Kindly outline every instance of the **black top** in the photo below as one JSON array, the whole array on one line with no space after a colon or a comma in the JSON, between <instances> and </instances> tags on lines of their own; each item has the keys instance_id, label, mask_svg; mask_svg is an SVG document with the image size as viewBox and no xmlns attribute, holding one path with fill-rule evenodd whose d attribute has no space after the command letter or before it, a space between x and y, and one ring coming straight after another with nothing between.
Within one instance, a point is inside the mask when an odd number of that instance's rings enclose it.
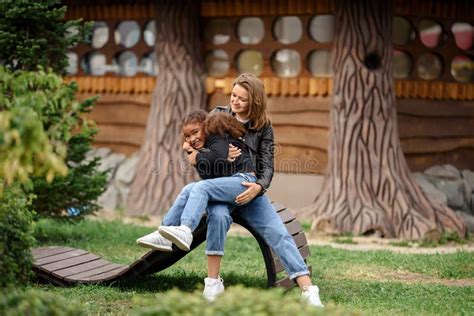
<instances>
[{"instance_id":1,"label":"black top","mask_svg":"<svg viewBox=\"0 0 474 316\"><path fill-rule=\"evenodd\" d=\"M227 134L223 137L213 134L207 136L205 148L201 149L197 155L196 160L196 168L198 173L202 179L207 179L231 176L237 173L242 173L255 172L256 168L250 156L248 147L240 140L234 138ZM241 155L233 162L227 161L229 149L229 143L241 149Z\"/></svg>"},{"instance_id":2,"label":"black top","mask_svg":"<svg viewBox=\"0 0 474 316\"><path fill-rule=\"evenodd\" d=\"M261 185L263 189L261 193L262 195L268 189L272 180L274 173L274 139L272 126L271 124L267 124L259 130L249 128L248 124L243 124L247 127L247 132L243 137L243 141L249 149L253 163L256 167L257 179L257 184ZM234 115L231 110L231 106L218 106L211 112L215 113L222 112Z\"/></svg>"}]
</instances>

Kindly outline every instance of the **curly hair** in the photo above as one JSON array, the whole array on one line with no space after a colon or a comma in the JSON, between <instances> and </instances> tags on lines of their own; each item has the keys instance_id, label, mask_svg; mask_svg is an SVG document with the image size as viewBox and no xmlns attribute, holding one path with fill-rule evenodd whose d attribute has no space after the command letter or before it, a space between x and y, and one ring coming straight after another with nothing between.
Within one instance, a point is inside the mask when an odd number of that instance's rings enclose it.
<instances>
[{"instance_id":1,"label":"curly hair","mask_svg":"<svg viewBox=\"0 0 474 316\"><path fill-rule=\"evenodd\" d=\"M221 113L216 113L209 115L206 121L205 126L205 132L207 135L212 134L216 134L223 137L225 133L229 133L232 137L237 139L241 137L245 134L246 130L243 124L237 121L234 117L229 114L220 112Z\"/></svg>"},{"instance_id":2,"label":"curly hair","mask_svg":"<svg viewBox=\"0 0 474 316\"><path fill-rule=\"evenodd\" d=\"M223 137L225 133L229 134L234 138L240 138L245 134L246 130L242 123L238 122L234 117L229 114L225 113L215 113L208 115L208 113L202 110L196 110L191 112L184 116L181 123L182 128L186 125L194 123L200 123L203 125L205 134L207 135L212 134L216 134Z\"/></svg>"},{"instance_id":3,"label":"curly hair","mask_svg":"<svg viewBox=\"0 0 474 316\"><path fill-rule=\"evenodd\" d=\"M206 111L202 110L197 110L190 112L184 116L181 122L181 128L182 128L186 125L194 123L200 123L204 124L206 120L208 114Z\"/></svg>"}]
</instances>

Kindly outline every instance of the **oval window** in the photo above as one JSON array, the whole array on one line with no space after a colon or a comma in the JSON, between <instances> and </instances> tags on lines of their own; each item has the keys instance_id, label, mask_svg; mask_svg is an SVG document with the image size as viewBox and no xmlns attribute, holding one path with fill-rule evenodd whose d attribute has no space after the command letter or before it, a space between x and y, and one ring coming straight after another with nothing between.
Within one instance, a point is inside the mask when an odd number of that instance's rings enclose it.
<instances>
[{"instance_id":1,"label":"oval window","mask_svg":"<svg viewBox=\"0 0 474 316\"><path fill-rule=\"evenodd\" d=\"M442 39L443 30L441 24L433 20L428 19L424 19L420 21L419 26L420 39L423 44L427 47L432 48L439 46Z\"/></svg>"},{"instance_id":2,"label":"oval window","mask_svg":"<svg viewBox=\"0 0 474 316\"><path fill-rule=\"evenodd\" d=\"M291 44L296 42L300 40L302 36L303 32L303 28L301 20L295 16L286 16L282 17L279 17L276 21L273 27L273 32L276 39L280 42L284 44Z\"/></svg>"},{"instance_id":3,"label":"oval window","mask_svg":"<svg viewBox=\"0 0 474 316\"><path fill-rule=\"evenodd\" d=\"M85 74L97 76L101 76L105 74L107 70L106 60L106 56L104 54L97 52L93 52L88 54L83 58L81 62L81 66Z\"/></svg>"},{"instance_id":4,"label":"oval window","mask_svg":"<svg viewBox=\"0 0 474 316\"><path fill-rule=\"evenodd\" d=\"M404 45L406 44L415 38L415 31L412 26L408 20L402 17L394 17L393 21L392 38L393 43L399 45Z\"/></svg>"},{"instance_id":5,"label":"oval window","mask_svg":"<svg viewBox=\"0 0 474 316\"><path fill-rule=\"evenodd\" d=\"M108 42L109 36L109 28L106 22L100 21L94 21L92 29L92 47L97 48L101 48Z\"/></svg>"},{"instance_id":6,"label":"oval window","mask_svg":"<svg viewBox=\"0 0 474 316\"><path fill-rule=\"evenodd\" d=\"M205 60L207 71L210 76L221 77L225 76L227 74L230 67L230 63L228 54L223 50L214 50L208 53Z\"/></svg>"},{"instance_id":7,"label":"oval window","mask_svg":"<svg viewBox=\"0 0 474 316\"><path fill-rule=\"evenodd\" d=\"M264 36L264 24L261 18L253 17L247 17L240 20L238 25L237 32L239 39L242 44L257 44L261 42Z\"/></svg>"},{"instance_id":8,"label":"oval window","mask_svg":"<svg viewBox=\"0 0 474 316\"><path fill-rule=\"evenodd\" d=\"M394 49L393 53L392 62L392 72L393 78L398 79L403 79L408 78L409 75L412 69L413 64L412 59L408 54L403 51Z\"/></svg>"},{"instance_id":9,"label":"oval window","mask_svg":"<svg viewBox=\"0 0 474 316\"><path fill-rule=\"evenodd\" d=\"M263 69L263 56L260 51L252 50L245 50L238 55L237 62L237 68L240 73L249 73L253 74L257 76L260 75Z\"/></svg>"},{"instance_id":10,"label":"oval window","mask_svg":"<svg viewBox=\"0 0 474 316\"><path fill-rule=\"evenodd\" d=\"M472 25L470 23L466 23L456 22L458 23L454 23L451 29L454 35L456 44L460 49L466 50L470 49L473 45L473 38L474 34Z\"/></svg>"},{"instance_id":11,"label":"oval window","mask_svg":"<svg viewBox=\"0 0 474 316\"><path fill-rule=\"evenodd\" d=\"M120 53L116 59L116 64L117 64L119 68L118 69L119 74L125 76L132 76L136 75L138 66L138 62L136 54L131 51L126 51L121 53Z\"/></svg>"},{"instance_id":12,"label":"oval window","mask_svg":"<svg viewBox=\"0 0 474 316\"><path fill-rule=\"evenodd\" d=\"M309 55L308 62L308 66L309 70L313 76L318 77L325 77L333 75L333 64L332 53L328 50L318 50L313 52Z\"/></svg>"},{"instance_id":13,"label":"oval window","mask_svg":"<svg viewBox=\"0 0 474 316\"><path fill-rule=\"evenodd\" d=\"M416 70L419 77L426 80L431 80L436 79L440 76L442 69L442 63L439 56L429 53L425 54L418 58L416 66Z\"/></svg>"},{"instance_id":14,"label":"oval window","mask_svg":"<svg viewBox=\"0 0 474 316\"><path fill-rule=\"evenodd\" d=\"M273 55L271 63L273 71L280 77L287 78L296 77L300 73L301 69L301 61L300 54L296 50L290 49L283 49L278 51Z\"/></svg>"},{"instance_id":15,"label":"oval window","mask_svg":"<svg viewBox=\"0 0 474 316\"><path fill-rule=\"evenodd\" d=\"M214 19L207 22L204 33L206 42L210 42L214 45L221 45L229 42L231 36L232 30L232 25L229 19Z\"/></svg>"},{"instance_id":16,"label":"oval window","mask_svg":"<svg viewBox=\"0 0 474 316\"><path fill-rule=\"evenodd\" d=\"M472 58L468 56L462 55L457 55L453 60L451 64L451 73L455 80L461 82L465 83L473 81L473 67L474 67Z\"/></svg>"},{"instance_id":17,"label":"oval window","mask_svg":"<svg viewBox=\"0 0 474 316\"><path fill-rule=\"evenodd\" d=\"M152 20L147 23L144 30L144 34L143 34L145 42L148 46L152 47L155 45L156 39L156 25L154 20Z\"/></svg>"},{"instance_id":18,"label":"oval window","mask_svg":"<svg viewBox=\"0 0 474 316\"><path fill-rule=\"evenodd\" d=\"M309 27L309 32L311 37L316 41L322 43L329 43L333 41L334 37L334 15L319 15L312 18Z\"/></svg>"},{"instance_id":19,"label":"oval window","mask_svg":"<svg viewBox=\"0 0 474 316\"><path fill-rule=\"evenodd\" d=\"M135 21L123 21L118 24L115 31L115 43L118 45L122 45L128 48L135 46L138 42L140 38L140 29L139 24Z\"/></svg>"}]
</instances>

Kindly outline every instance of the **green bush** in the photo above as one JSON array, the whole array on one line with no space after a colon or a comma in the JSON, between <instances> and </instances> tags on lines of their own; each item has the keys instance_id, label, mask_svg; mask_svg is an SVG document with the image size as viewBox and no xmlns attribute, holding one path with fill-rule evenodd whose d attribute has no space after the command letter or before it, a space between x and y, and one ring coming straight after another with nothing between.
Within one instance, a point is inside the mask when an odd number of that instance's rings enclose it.
<instances>
[{"instance_id":1,"label":"green bush","mask_svg":"<svg viewBox=\"0 0 474 316\"><path fill-rule=\"evenodd\" d=\"M30 249L34 242L33 234L32 219L33 216L30 210L31 200L31 196L26 196L17 185L7 187L0 199L0 289L9 285L19 286L24 285L28 282L30 275L32 258Z\"/></svg>"},{"instance_id":2,"label":"green bush","mask_svg":"<svg viewBox=\"0 0 474 316\"><path fill-rule=\"evenodd\" d=\"M1 293L0 302L0 315L18 315L41 316L47 315L49 316L64 315L73 316L86 315L75 301L72 302L59 295L37 290L30 289L23 291L15 290Z\"/></svg>"},{"instance_id":3,"label":"green bush","mask_svg":"<svg viewBox=\"0 0 474 316\"><path fill-rule=\"evenodd\" d=\"M102 194L106 187L107 183L107 172L98 172L97 169L100 159L96 157L88 162L85 158L87 152L92 149L90 144L95 133L95 130L88 130L73 136L68 143L67 161L68 173L66 177L55 177L53 181L49 184L43 177L37 177L33 179L34 193L36 197L34 201L34 208L39 216L75 220L84 218L85 215L90 215L100 209L96 202L97 198Z\"/></svg>"},{"instance_id":4,"label":"green bush","mask_svg":"<svg viewBox=\"0 0 474 316\"><path fill-rule=\"evenodd\" d=\"M340 313L331 308L320 309L305 305L300 300L300 292L296 290L286 294L280 289L263 290L259 289L247 288L240 286L227 288L223 295L219 297L212 303L207 302L202 296L200 290L193 293L185 293L176 289L157 295L156 300L141 302L141 304L146 306L137 313L142 316L159 315L181 315L185 316L204 315L259 315L263 316L268 315L339 315Z\"/></svg>"}]
</instances>

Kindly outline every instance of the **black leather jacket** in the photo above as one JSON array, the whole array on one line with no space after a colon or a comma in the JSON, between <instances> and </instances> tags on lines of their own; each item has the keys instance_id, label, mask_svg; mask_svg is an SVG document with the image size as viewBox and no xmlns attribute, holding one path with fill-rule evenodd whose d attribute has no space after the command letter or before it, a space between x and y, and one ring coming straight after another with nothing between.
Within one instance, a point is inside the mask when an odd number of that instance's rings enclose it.
<instances>
[{"instance_id":1,"label":"black leather jacket","mask_svg":"<svg viewBox=\"0 0 474 316\"><path fill-rule=\"evenodd\" d=\"M251 158L257 169L257 183L263 187L262 194L268 189L272 180L274 172L274 140L273 129L270 123L259 130L252 129L247 126L247 131L242 140L249 148ZM211 112L224 112L232 114L230 106L218 106Z\"/></svg>"}]
</instances>

